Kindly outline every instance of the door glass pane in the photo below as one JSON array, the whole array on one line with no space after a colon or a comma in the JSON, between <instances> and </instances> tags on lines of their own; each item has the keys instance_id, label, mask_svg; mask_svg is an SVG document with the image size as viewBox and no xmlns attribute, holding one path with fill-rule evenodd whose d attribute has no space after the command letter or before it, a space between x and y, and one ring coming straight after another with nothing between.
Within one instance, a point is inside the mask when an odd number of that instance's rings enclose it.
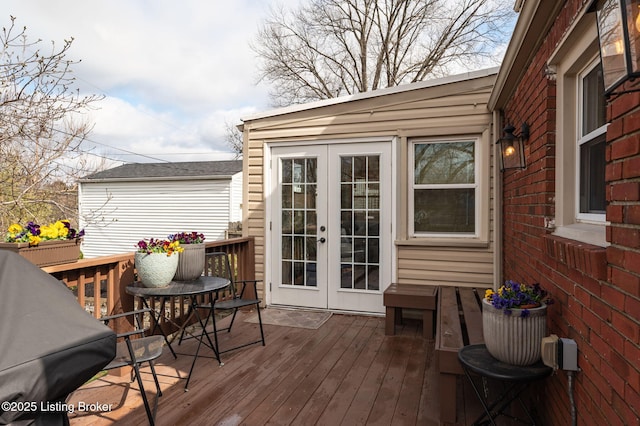
<instances>
[{"instance_id":1,"label":"door glass pane","mask_svg":"<svg viewBox=\"0 0 640 426\"><path fill-rule=\"evenodd\" d=\"M307 286L317 287L316 269L317 255L317 212L316 208L317 178L317 160L313 158L298 158L292 159L282 158L281 162L282 178L282 198L280 207L282 212L282 284L286 285Z\"/></svg>"},{"instance_id":2,"label":"door glass pane","mask_svg":"<svg viewBox=\"0 0 640 426\"><path fill-rule=\"evenodd\" d=\"M282 264L282 283L286 285L291 285L292 283L292 262L283 261Z\"/></svg>"},{"instance_id":3,"label":"door glass pane","mask_svg":"<svg viewBox=\"0 0 640 426\"><path fill-rule=\"evenodd\" d=\"M365 291L379 290L379 280L378 276L380 253L379 229L380 215L380 159L378 155L341 156L341 180L340 184L341 196L340 214L341 222L341 277L340 288Z\"/></svg>"},{"instance_id":4,"label":"door glass pane","mask_svg":"<svg viewBox=\"0 0 640 426\"><path fill-rule=\"evenodd\" d=\"M353 288L359 290L367 290L366 284L367 280L366 279L366 266L362 264L354 264L353 269L353 282L354 280Z\"/></svg>"},{"instance_id":5,"label":"door glass pane","mask_svg":"<svg viewBox=\"0 0 640 426\"><path fill-rule=\"evenodd\" d=\"M367 276L368 283L369 289L374 290L379 290L380 288L379 281L379 267L380 266L371 264L368 269Z\"/></svg>"},{"instance_id":6,"label":"door glass pane","mask_svg":"<svg viewBox=\"0 0 640 426\"><path fill-rule=\"evenodd\" d=\"M345 208L351 208L352 192L352 185L350 184L342 184L341 187L341 205Z\"/></svg>"},{"instance_id":7,"label":"door glass pane","mask_svg":"<svg viewBox=\"0 0 640 426\"><path fill-rule=\"evenodd\" d=\"M341 285L340 283L341 288L347 289L351 289L352 287L352 265L343 263L342 265L341 263Z\"/></svg>"},{"instance_id":8,"label":"door glass pane","mask_svg":"<svg viewBox=\"0 0 640 426\"><path fill-rule=\"evenodd\" d=\"M283 236L281 242L282 240L282 258L286 260L291 259L292 259L292 237L288 236Z\"/></svg>"},{"instance_id":9,"label":"door glass pane","mask_svg":"<svg viewBox=\"0 0 640 426\"><path fill-rule=\"evenodd\" d=\"M291 185L283 184L282 187L282 206L286 208L291 208L293 204L292 203L292 190L293 186Z\"/></svg>"}]
</instances>

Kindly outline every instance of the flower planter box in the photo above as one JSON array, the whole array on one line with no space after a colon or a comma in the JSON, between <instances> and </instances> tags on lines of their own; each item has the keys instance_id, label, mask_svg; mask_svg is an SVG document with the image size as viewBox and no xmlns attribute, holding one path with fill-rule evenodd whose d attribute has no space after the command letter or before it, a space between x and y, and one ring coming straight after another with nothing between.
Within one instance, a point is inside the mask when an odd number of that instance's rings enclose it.
<instances>
[{"instance_id":1,"label":"flower planter box","mask_svg":"<svg viewBox=\"0 0 640 426\"><path fill-rule=\"evenodd\" d=\"M38 246L30 247L28 243L0 243L0 249L13 251L40 267L76 262L79 258L80 254L80 238L73 240L51 240L41 241Z\"/></svg>"}]
</instances>

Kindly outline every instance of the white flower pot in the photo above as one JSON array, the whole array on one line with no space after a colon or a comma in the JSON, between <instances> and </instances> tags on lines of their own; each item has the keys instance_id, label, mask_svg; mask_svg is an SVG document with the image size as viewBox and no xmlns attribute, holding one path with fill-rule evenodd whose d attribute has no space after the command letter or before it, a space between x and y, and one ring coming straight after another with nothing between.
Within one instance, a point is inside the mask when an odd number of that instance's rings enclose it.
<instances>
[{"instance_id":1,"label":"white flower pot","mask_svg":"<svg viewBox=\"0 0 640 426\"><path fill-rule=\"evenodd\" d=\"M522 309L511 309L511 315L507 315L501 310L494 307L484 298L482 302L483 331L485 343L488 351L495 358L506 363L523 366L534 364L541 358L541 342L546 333L546 319L547 305L543 303L540 307L531 308L527 317L521 317Z\"/></svg>"},{"instance_id":2,"label":"white flower pot","mask_svg":"<svg viewBox=\"0 0 640 426\"><path fill-rule=\"evenodd\" d=\"M145 287L163 287L167 285L173 280L178 264L178 255L174 252L170 257L165 253L151 253L151 254L135 252L135 266L139 279Z\"/></svg>"},{"instance_id":3,"label":"white flower pot","mask_svg":"<svg viewBox=\"0 0 640 426\"><path fill-rule=\"evenodd\" d=\"M177 269L173 280L182 281L191 281L200 277L204 271L205 259L205 243L196 243L194 244L181 244L180 247L184 249L179 255L179 259Z\"/></svg>"}]
</instances>

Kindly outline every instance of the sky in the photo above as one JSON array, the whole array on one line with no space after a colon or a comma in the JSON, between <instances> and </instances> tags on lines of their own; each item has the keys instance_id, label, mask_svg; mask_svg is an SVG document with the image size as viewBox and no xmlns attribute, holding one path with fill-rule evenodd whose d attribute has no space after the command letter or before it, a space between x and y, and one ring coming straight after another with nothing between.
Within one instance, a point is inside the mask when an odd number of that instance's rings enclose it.
<instances>
[{"instance_id":1,"label":"sky","mask_svg":"<svg viewBox=\"0 0 640 426\"><path fill-rule=\"evenodd\" d=\"M242 117L270 109L267 86L257 82L258 60L249 45L274 0L2 0L2 27L10 25L9 15L16 17L17 28L27 27L27 35L31 40L42 39L41 50L49 50L51 41L61 48L64 39L75 38L66 59L82 60L72 69L81 93L106 95L88 117L95 127L83 147L95 160L106 158L108 163L116 165L126 162L196 161L227 160L234 156L224 139L225 123L239 124Z\"/></svg>"},{"instance_id":2,"label":"sky","mask_svg":"<svg viewBox=\"0 0 640 426\"><path fill-rule=\"evenodd\" d=\"M42 39L39 48L46 52L52 41L61 48L65 39L75 38L66 59L82 61L72 67L77 86L83 94L97 94L106 96L86 118L95 126L82 148L99 168L107 168L127 162L206 161L234 159L234 155L225 140L226 124L241 124L241 118L270 109L267 84L258 82L258 58L249 47L274 0L2 0L2 27L10 25L10 15L16 17L17 28L26 27L30 40ZM295 6L303 0L280 0L286 7Z\"/></svg>"}]
</instances>

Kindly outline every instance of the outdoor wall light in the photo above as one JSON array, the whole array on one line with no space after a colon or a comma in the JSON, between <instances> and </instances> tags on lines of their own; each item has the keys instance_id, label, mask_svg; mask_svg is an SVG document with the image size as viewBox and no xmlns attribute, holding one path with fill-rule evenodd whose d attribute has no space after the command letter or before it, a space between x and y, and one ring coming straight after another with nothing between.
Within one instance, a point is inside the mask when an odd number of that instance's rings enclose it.
<instances>
[{"instance_id":1,"label":"outdoor wall light","mask_svg":"<svg viewBox=\"0 0 640 426\"><path fill-rule=\"evenodd\" d=\"M509 123L503 130L505 135L495 143L499 145L500 155L500 170L511 169L522 169L526 167L524 151L524 143L529 137L529 127L527 123L522 123L521 131L518 136L514 135L515 128Z\"/></svg>"},{"instance_id":2,"label":"outdoor wall light","mask_svg":"<svg viewBox=\"0 0 640 426\"><path fill-rule=\"evenodd\" d=\"M596 16L605 91L605 95L612 96L614 89L629 79L640 77L640 0L594 0L589 8L589 12L596 11ZM614 94L620 94L640 90L640 89L617 92Z\"/></svg>"}]
</instances>

